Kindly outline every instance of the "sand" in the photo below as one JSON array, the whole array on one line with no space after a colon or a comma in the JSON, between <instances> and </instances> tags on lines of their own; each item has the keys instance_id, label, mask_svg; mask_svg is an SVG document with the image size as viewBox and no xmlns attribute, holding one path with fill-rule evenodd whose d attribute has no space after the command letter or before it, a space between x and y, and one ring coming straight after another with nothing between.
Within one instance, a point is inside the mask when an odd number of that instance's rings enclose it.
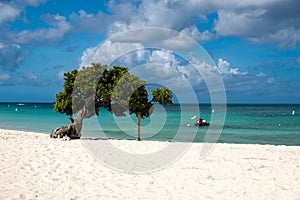
<instances>
[{"instance_id":1,"label":"sand","mask_svg":"<svg viewBox=\"0 0 300 200\"><path fill-rule=\"evenodd\" d=\"M121 170L114 170L98 161L83 144L82 140L64 141L60 139L50 139L48 134L44 134L18 131L0 130L0 199L300 199L300 147L290 146L223 144L217 144L206 158L200 159L199 150L203 144L193 144L183 156L172 164L162 169L152 172L137 174L126 173ZM137 148L140 153L166 146L166 142L142 142L122 140L109 141L115 146L124 149L129 152ZM108 141L96 140L100 145Z\"/></svg>"}]
</instances>

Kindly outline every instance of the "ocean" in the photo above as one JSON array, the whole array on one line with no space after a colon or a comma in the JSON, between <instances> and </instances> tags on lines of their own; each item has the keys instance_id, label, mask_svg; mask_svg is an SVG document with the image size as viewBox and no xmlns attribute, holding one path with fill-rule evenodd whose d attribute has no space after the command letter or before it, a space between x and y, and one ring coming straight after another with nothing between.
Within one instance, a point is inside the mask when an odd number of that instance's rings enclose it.
<instances>
[{"instance_id":1,"label":"ocean","mask_svg":"<svg viewBox=\"0 0 300 200\"><path fill-rule=\"evenodd\" d=\"M150 118L141 119L141 132L142 140L168 141L197 142L203 142L208 135L213 135L218 143L260 144L289 145L293 145L300 146L300 104L293 105L287 104L280 105L252 104L230 104L226 105L226 112L222 109L218 109L218 104L213 110L210 104L190 105L183 105L176 104L172 105L164 106L157 105L153 113ZM0 103L0 128L38 132L49 134L52 129L69 123L68 117L59 113L53 112L53 103L26 103L22 104L14 103ZM125 117L116 117L106 110L101 108L100 115L85 120L81 137L111 138L116 139L136 139L137 135L137 118L133 115L128 115ZM210 126L198 127L193 125L199 117L200 117L211 123ZM225 117L224 125L220 119L214 121L214 117Z\"/></svg>"}]
</instances>

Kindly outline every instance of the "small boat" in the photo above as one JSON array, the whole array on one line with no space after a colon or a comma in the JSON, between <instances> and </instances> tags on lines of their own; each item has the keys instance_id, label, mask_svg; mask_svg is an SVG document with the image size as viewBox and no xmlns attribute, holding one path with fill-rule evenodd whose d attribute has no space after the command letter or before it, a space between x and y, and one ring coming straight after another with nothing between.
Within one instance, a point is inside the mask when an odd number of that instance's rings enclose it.
<instances>
[{"instance_id":1,"label":"small boat","mask_svg":"<svg viewBox=\"0 0 300 200\"><path fill-rule=\"evenodd\" d=\"M209 126L210 124L211 123L207 123L206 120L205 120L201 118L200 118L196 121L195 126Z\"/></svg>"},{"instance_id":2,"label":"small boat","mask_svg":"<svg viewBox=\"0 0 300 200\"><path fill-rule=\"evenodd\" d=\"M195 126L209 126L211 124L206 122L204 123L199 123L201 124L195 123Z\"/></svg>"}]
</instances>

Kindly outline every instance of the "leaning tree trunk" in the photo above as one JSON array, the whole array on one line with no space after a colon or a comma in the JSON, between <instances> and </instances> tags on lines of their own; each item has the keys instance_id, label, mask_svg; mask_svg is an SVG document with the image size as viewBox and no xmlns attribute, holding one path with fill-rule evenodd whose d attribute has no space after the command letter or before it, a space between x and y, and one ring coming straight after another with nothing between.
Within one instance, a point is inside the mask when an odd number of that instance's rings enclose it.
<instances>
[{"instance_id":1,"label":"leaning tree trunk","mask_svg":"<svg viewBox=\"0 0 300 200\"><path fill-rule=\"evenodd\" d=\"M76 116L74 119L70 117L71 123L67 126L62 126L58 128L53 129L50 135L50 138L64 138L66 137L72 139L80 139L81 135L81 132L84 118L88 118L94 115L95 113L95 105L94 96L93 96L89 98L88 99L84 105L83 108L78 111Z\"/></svg>"}]
</instances>

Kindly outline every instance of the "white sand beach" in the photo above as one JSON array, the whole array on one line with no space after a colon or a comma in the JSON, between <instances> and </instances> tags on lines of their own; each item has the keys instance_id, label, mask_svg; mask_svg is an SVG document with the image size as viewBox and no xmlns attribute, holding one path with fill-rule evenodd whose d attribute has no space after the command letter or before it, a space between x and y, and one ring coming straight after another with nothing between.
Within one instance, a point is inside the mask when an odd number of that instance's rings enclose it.
<instances>
[{"instance_id":1,"label":"white sand beach","mask_svg":"<svg viewBox=\"0 0 300 200\"><path fill-rule=\"evenodd\" d=\"M199 150L203 144L192 144L191 148L176 162L169 166L155 172L144 174L128 174L108 168L99 162L89 153L80 140L64 141L57 139L50 139L49 135L29 132L6 130L0 130L0 199L300 199L300 146L247 145L235 144L217 144L209 155L204 159L199 159ZM155 142L118 140L111 142L116 146L125 146L129 149L139 148L139 152L149 151L149 146L155 148L166 144L162 142ZM99 139L99 143L104 142Z\"/></svg>"}]
</instances>

